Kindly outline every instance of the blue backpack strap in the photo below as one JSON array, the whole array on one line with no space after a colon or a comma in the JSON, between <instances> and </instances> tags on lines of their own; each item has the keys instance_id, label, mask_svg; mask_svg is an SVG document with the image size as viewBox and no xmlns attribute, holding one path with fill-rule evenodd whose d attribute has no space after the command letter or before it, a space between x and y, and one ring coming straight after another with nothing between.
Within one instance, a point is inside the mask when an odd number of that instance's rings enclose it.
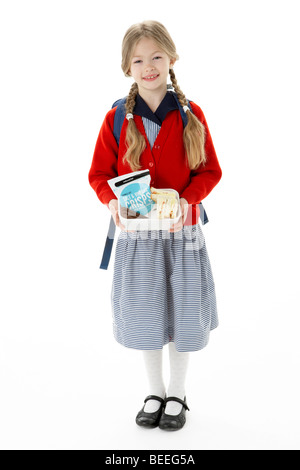
<instances>
[{"instance_id":1,"label":"blue backpack strap","mask_svg":"<svg viewBox=\"0 0 300 470\"><path fill-rule=\"evenodd\" d=\"M124 97L124 98L117 100L112 106L113 109L116 105L117 107L114 119L114 123L113 134L115 138L118 145L119 145L120 136L123 123L126 115L126 111L125 106L127 97Z\"/></svg>"},{"instance_id":2,"label":"blue backpack strap","mask_svg":"<svg viewBox=\"0 0 300 470\"><path fill-rule=\"evenodd\" d=\"M125 106L127 97L117 100L112 106L112 108L117 107L114 119L114 123L113 134L115 138L118 145L119 145L120 136L122 127L126 114ZM105 269L107 271L111 255L114 239L116 227L112 216L111 215L110 223L107 236L105 245L100 266L100 269Z\"/></svg>"},{"instance_id":3,"label":"blue backpack strap","mask_svg":"<svg viewBox=\"0 0 300 470\"><path fill-rule=\"evenodd\" d=\"M100 269L104 269L107 270L110 259L111 254L113 245L116 227L113 217L111 216L109 228L103 253L102 260L100 265Z\"/></svg>"},{"instance_id":4,"label":"blue backpack strap","mask_svg":"<svg viewBox=\"0 0 300 470\"><path fill-rule=\"evenodd\" d=\"M179 101L176 93L172 91L170 92L173 94L175 101L176 101L180 112L184 127L187 125L188 119L186 114L182 106ZM189 100L187 100L190 111L193 112L191 106L189 102Z\"/></svg>"},{"instance_id":5,"label":"blue backpack strap","mask_svg":"<svg viewBox=\"0 0 300 470\"><path fill-rule=\"evenodd\" d=\"M207 214L203 205L201 201L199 204L200 212L200 218L203 225L205 225L208 221L209 223L209 220L207 216Z\"/></svg>"}]
</instances>

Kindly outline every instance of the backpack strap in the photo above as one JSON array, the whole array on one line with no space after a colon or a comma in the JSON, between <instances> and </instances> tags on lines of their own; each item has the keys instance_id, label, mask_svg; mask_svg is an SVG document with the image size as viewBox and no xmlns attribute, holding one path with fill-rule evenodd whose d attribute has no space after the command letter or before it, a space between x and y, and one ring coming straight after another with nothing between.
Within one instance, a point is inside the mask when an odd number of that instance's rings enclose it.
<instances>
[{"instance_id":1,"label":"backpack strap","mask_svg":"<svg viewBox=\"0 0 300 470\"><path fill-rule=\"evenodd\" d=\"M112 106L113 109L116 105L117 107L114 119L114 123L113 134L115 138L118 145L119 145L120 136L123 123L126 115L126 111L125 107L127 96L116 101Z\"/></svg>"},{"instance_id":2,"label":"backpack strap","mask_svg":"<svg viewBox=\"0 0 300 470\"><path fill-rule=\"evenodd\" d=\"M172 91L171 92L172 94L176 102L177 102L178 108L180 112L184 127L187 125L188 119L186 114L182 106L179 101L176 93ZM189 100L187 100L188 104L188 106L191 112L193 112L190 104Z\"/></svg>"},{"instance_id":3,"label":"backpack strap","mask_svg":"<svg viewBox=\"0 0 300 470\"><path fill-rule=\"evenodd\" d=\"M117 107L115 115L114 120L113 134L115 138L118 145L119 145L120 136L122 127L126 114L125 106L127 97L125 97L118 100L113 103L112 108ZM113 219L112 215L111 215L109 227L102 258L100 265L100 269L107 270L109 263L111 255L114 239L116 227L115 223Z\"/></svg>"},{"instance_id":4,"label":"backpack strap","mask_svg":"<svg viewBox=\"0 0 300 470\"><path fill-rule=\"evenodd\" d=\"M107 270L110 259L111 254L113 245L116 227L113 217L111 216L110 223L108 232L104 249L102 259L100 266L100 269L104 269Z\"/></svg>"},{"instance_id":5,"label":"backpack strap","mask_svg":"<svg viewBox=\"0 0 300 470\"><path fill-rule=\"evenodd\" d=\"M202 224L203 225L204 225L209 222L209 220L207 216L207 214L203 205L201 201L199 204L200 210L200 217Z\"/></svg>"}]
</instances>

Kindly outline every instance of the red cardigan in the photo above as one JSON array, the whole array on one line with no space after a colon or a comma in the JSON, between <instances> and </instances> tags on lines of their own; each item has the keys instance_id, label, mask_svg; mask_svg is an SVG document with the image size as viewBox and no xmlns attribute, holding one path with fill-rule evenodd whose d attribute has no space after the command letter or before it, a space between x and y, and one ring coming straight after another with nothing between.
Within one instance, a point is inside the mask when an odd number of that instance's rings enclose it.
<instances>
[{"instance_id":1,"label":"red cardigan","mask_svg":"<svg viewBox=\"0 0 300 470\"><path fill-rule=\"evenodd\" d=\"M193 112L204 125L206 129L206 140L205 147L207 158L207 163L192 171L187 167L183 141L183 123L179 110L173 110L168 113L162 123L161 128L151 151L144 128L141 116L134 115L134 119L138 129L145 138L147 145L140 158L141 170L149 168L151 179L151 186L158 188L172 188L178 191L181 198L185 198L190 205L187 218L184 225L192 225L198 223L200 212L198 204L206 197L221 179L222 173L205 117L200 107L194 103L190 102ZM123 174L132 172L130 166L122 161L126 151L125 139L128 122L125 118L121 132L119 148L113 134L113 125L116 106L106 114L99 133L95 148L92 162L88 177L90 184L95 191L100 201L108 206L109 201L117 198L107 182L107 180Z\"/></svg>"}]
</instances>

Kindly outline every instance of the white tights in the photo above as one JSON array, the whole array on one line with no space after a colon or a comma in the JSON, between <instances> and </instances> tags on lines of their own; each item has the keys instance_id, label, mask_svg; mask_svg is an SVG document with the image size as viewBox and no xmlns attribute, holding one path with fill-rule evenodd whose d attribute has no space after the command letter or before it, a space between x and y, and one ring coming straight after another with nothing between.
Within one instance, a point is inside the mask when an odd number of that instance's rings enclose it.
<instances>
[{"instance_id":1,"label":"white tights","mask_svg":"<svg viewBox=\"0 0 300 470\"><path fill-rule=\"evenodd\" d=\"M167 396L174 396L183 400L185 396L185 382L189 358L189 352L177 352L174 343L170 341L169 346L170 378L170 381L167 393ZM143 355L149 384L149 395L156 395L162 398L164 398L166 394L166 390L163 378L163 349L157 350L143 351ZM180 413L182 405L176 402L168 402L165 411L166 414L176 415ZM153 412L157 411L161 404L156 400L149 400L145 405L144 412Z\"/></svg>"}]
</instances>

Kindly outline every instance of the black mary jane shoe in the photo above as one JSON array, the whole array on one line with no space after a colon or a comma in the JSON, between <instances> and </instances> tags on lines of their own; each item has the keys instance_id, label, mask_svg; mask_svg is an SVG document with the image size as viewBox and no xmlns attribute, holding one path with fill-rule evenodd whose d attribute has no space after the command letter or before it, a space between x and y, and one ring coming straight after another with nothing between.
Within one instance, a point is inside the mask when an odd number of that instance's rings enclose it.
<instances>
[{"instance_id":1,"label":"black mary jane shoe","mask_svg":"<svg viewBox=\"0 0 300 470\"><path fill-rule=\"evenodd\" d=\"M165 399L165 404L169 401L175 401L181 404L182 404L182 408L181 412L177 415L173 415L165 414L163 411L161 418L159 422L159 428L163 430L170 431L175 431L181 429L185 425L186 419L186 410L190 410L189 409L186 402L186 398L185 396L184 401L176 397L169 397Z\"/></svg>"},{"instance_id":2,"label":"black mary jane shoe","mask_svg":"<svg viewBox=\"0 0 300 470\"><path fill-rule=\"evenodd\" d=\"M154 428L158 426L162 413L163 408L165 403L165 400L158 396L152 395L148 395L144 401L144 403L145 403L150 400L156 400L160 402L161 404L160 408L155 412L149 413L150 412L145 412L144 410L145 404L144 406L137 415L136 418L136 424L143 427L150 428Z\"/></svg>"}]
</instances>

